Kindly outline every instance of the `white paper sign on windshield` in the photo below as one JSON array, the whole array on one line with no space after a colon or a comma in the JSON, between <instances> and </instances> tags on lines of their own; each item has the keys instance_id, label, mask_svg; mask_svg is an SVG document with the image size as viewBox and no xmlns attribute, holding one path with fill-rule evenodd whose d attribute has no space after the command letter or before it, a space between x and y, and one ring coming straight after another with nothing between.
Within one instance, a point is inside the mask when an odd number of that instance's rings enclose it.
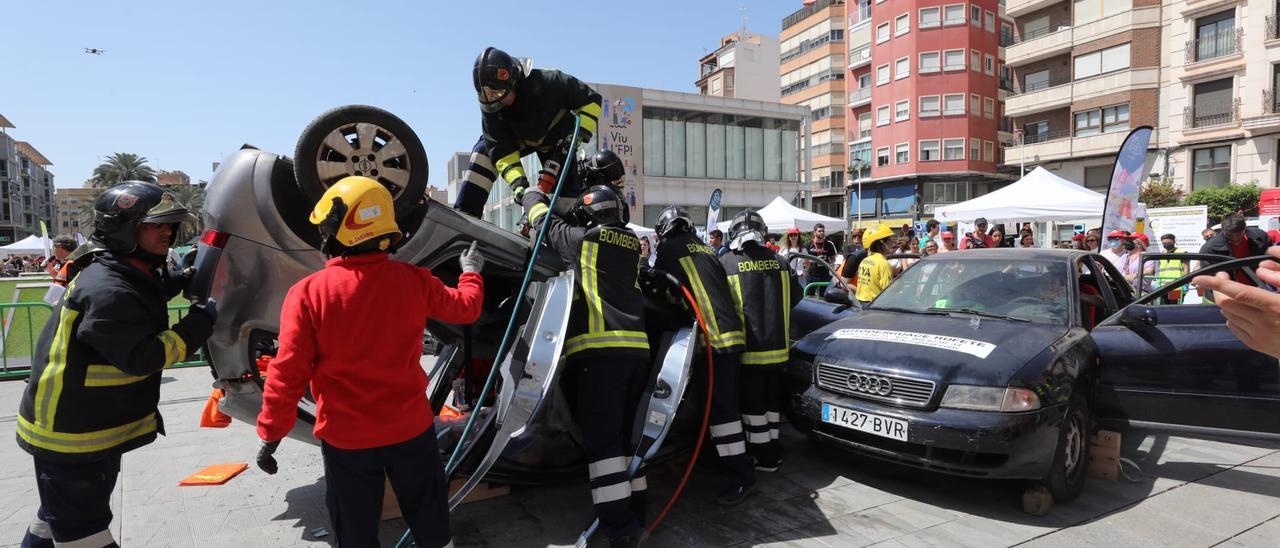
<instances>
[{"instance_id":1,"label":"white paper sign on windshield","mask_svg":"<svg viewBox=\"0 0 1280 548\"><path fill-rule=\"evenodd\" d=\"M829 335L827 339L847 339L889 342L936 348L969 354L984 359L998 347L994 344L970 339L932 334L885 330L863 329L840 329Z\"/></svg>"}]
</instances>

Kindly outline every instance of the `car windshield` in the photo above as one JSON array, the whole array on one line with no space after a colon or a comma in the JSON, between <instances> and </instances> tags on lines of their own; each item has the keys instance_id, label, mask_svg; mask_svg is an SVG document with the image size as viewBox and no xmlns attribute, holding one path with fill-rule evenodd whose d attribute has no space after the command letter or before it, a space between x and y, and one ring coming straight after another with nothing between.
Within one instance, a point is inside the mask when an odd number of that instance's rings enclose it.
<instances>
[{"instance_id":1,"label":"car windshield","mask_svg":"<svg viewBox=\"0 0 1280 548\"><path fill-rule=\"evenodd\" d=\"M871 305L871 309L890 309L909 312L964 314L986 317L999 317L1042 324L1063 325L1068 323L1069 284L1068 267L1066 261L1048 261L1005 259L972 259L935 257L920 262L904 272L887 287Z\"/></svg>"}]
</instances>

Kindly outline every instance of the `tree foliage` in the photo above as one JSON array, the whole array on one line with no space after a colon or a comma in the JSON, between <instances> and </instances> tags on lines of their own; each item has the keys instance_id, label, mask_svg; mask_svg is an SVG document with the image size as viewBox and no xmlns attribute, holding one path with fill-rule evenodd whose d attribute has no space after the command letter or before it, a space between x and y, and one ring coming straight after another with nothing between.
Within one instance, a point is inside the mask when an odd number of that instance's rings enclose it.
<instances>
[{"instance_id":1,"label":"tree foliage","mask_svg":"<svg viewBox=\"0 0 1280 548\"><path fill-rule=\"evenodd\" d=\"M1153 177L1149 179L1140 189L1139 201L1146 204L1148 208L1171 207L1181 205L1183 198L1183 190L1170 179Z\"/></svg>"},{"instance_id":2,"label":"tree foliage","mask_svg":"<svg viewBox=\"0 0 1280 548\"><path fill-rule=\"evenodd\" d=\"M1241 185L1229 184L1225 186L1204 188L1194 191L1187 195L1186 205L1208 205L1208 215L1210 224L1216 224L1224 216L1237 211L1242 211L1248 216L1257 215L1261 189L1255 184Z\"/></svg>"},{"instance_id":3,"label":"tree foliage","mask_svg":"<svg viewBox=\"0 0 1280 548\"><path fill-rule=\"evenodd\" d=\"M156 182L156 171L149 166L147 158L133 153L116 153L107 157L94 169L91 181L95 188L108 188L125 181Z\"/></svg>"}]
</instances>

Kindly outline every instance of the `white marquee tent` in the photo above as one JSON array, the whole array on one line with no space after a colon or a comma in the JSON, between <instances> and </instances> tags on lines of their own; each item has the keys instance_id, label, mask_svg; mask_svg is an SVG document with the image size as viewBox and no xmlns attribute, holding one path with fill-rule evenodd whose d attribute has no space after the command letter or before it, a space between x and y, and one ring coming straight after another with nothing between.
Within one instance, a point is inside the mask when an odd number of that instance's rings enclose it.
<instances>
[{"instance_id":1,"label":"white marquee tent","mask_svg":"<svg viewBox=\"0 0 1280 548\"><path fill-rule=\"evenodd\" d=\"M970 222L979 217L984 217L992 221L1019 219L1042 221L1068 221L1101 217L1105 202L1105 196L1057 176L1041 167L1037 167L1020 180L1004 188L965 202L940 207L935 210L935 217L942 222Z\"/></svg>"},{"instance_id":2,"label":"white marquee tent","mask_svg":"<svg viewBox=\"0 0 1280 548\"><path fill-rule=\"evenodd\" d=\"M42 237L35 235L30 236L12 244L0 246L0 253L9 254L38 254L43 255L47 250L51 248L51 239Z\"/></svg>"},{"instance_id":3,"label":"white marquee tent","mask_svg":"<svg viewBox=\"0 0 1280 548\"><path fill-rule=\"evenodd\" d=\"M782 233L791 228L797 228L805 232L812 231L815 225L820 223L825 225L828 231L833 233L844 230L847 224L846 220L822 215L794 206L779 195L774 200L764 207L757 210L764 220L770 232L777 233ZM717 224L717 228L727 232L732 220L727 220Z\"/></svg>"}]
</instances>

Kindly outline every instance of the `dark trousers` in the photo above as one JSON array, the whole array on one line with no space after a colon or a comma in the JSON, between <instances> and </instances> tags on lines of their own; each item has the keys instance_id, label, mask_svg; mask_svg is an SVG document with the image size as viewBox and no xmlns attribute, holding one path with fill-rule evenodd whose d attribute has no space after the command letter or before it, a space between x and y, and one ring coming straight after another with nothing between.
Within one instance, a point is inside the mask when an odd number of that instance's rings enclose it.
<instances>
[{"instance_id":1,"label":"dark trousers","mask_svg":"<svg viewBox=\"0 0 1280 548\"><path fill-rule=\"evenodd\" d=\"M378 546L378 533L386 478L390 481L403 517L411 531L417 547L438 547L447 545L451 539L448 500L448 487L435 436L435 429L431 426L423 433L407 441L387 446L366 449L348 450L337 448L325 443L321 445L327 486L326 501L337 546L344 548Z\"/></svg>"},{"instance_id":2,"label":"dark trousers","mask_svg":"<svg viewBox=\"0 0 1280 548\"><path fill-rule=\"evenodd\" d=\"M482 215L484 206L495 181L506 184L488 154L488 146L482 135L473 147L467 170L464 174L453 208L477 218ZM555 161L566 165L570 171L565 176L565 181L559 197L563 198L575 198L581 195L583 188L578 179L576 166L573 161L565 162L563 158L553 158L552 155L539 153L539 160L545 166L548 161ZM537 174L526 174L531 186L537 184Z\"/></svg>"},{"instance_id":3,"label":"dark trousers","mask_svg":"<svg viewBox=\"0 0 1280 548\"><path fill-rule=\"evenodd\" d=\"M745 425L748 452L758 463L768 465L778 462L782 457L782 449L778 440L781 408L781 365L744 365L740 371L742 421Z\"/></svg>"},{"instance_id":4,"label":"dark trousers","mask_svg":"<svg viewBox=\"0 0 1280 548\"><path fill-rule=\"evenodd\" d=\"M641 359L596 357L584 360L578 367L576 381L577 403L575 414L583 435L589 464L589 474L593 503L601 525L600 530L610 539L639 533L644 525L647 484L643 474L629 480L627 471L634 448L631 441L635 417L648 377L648 363Z\"/></svg>"},{"instance_id":5,"label":"dark trousers","mask_svg":"<svg viewBox=\"0 0 1280 548\"><path fill-rule=\"evenodd\" d=\"M724 354L713 354L713 378L710 424L709 430L710 436L722 464L729 473L731 486L755 484L754 466L751 457L747 453L740 401L742 396L740 383L741 353L735 352ZM700 360L695 358L694 371L702 371Z\"/></svg>"},{"instance_id":6,"label":"dark trousers","mask_svg":"<svg viewBox=\"0 0 1280 548\"><path fill-rule=\"evenodd\" d=\"M58 462L34 457L35 474L41 505L22 542L23 547L53 547L55 541L60 543L81 540L87 546L117 546L109 530L113 515L110 508L110 498L119 475L121 457L117 455L90 462Z\"/></svg>"}]
</instances>

